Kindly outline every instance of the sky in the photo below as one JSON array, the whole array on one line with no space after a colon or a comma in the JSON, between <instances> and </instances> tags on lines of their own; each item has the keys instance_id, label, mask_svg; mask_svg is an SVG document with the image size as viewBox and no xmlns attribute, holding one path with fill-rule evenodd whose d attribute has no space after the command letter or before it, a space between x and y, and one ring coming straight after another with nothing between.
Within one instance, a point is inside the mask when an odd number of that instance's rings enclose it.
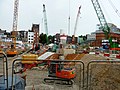
<instances>
[{"instance_id":1,"label":"sky","mask_svg":"<svg viewBox=\"0 0 120 90\"><path fill-rule=\"evenodd\" d=\"M53 35L60 32L62 29L65 34L68 34L68 18L70 15L70 35L73 35L74 33L74 28L78 10L78 9L81 4L80 16L78 20L77 28L76 33L77 37L79 35L84 35L89 34L96 31L96 24L99 24L99 21L96 14L92 4L91 0L19 0L18 17L18 26L17 30L27 30L31 29L33 23L34 24L40 24L40 33L45 33L43 18L43 4L45 4L46 8L46 12L48 28L48 33L49 35ZM3 30L12 31L13 21L14 4L14 0L0 0L0 28ZM102 0L98 0L100 4L106 19L108 23L112 23L116 25L119 29L120 27L120 18L112 7L112 5L108 2L110 1L114 4L116 9L120 12L120 0Z\"/></svg>"}]
</instances>

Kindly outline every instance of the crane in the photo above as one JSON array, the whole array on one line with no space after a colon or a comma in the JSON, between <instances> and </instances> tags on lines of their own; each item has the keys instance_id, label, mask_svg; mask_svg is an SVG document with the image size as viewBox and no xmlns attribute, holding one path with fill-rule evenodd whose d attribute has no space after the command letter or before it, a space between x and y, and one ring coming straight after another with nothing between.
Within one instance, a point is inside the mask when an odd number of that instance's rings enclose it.
<instances>
[{"instance_id":1,"label":"crane","mask_svg":"<svg viewBox=\"0 0 120 90\"><path fill-rule=\"evenodd\" d=\"M98 1L99 0L91 0L92 3L98 18L103 32L104 32L106 39L109 39L110 37L110 27L108 25L102 10Z\"/></svg>"},{"instance_id":2,"label":"crane","mask_svg":"<svg viewBox=\"0 0 120 90\"><path fill-rule=\"evenodd\" d=\"M47 35L48 35L48 31L47 20L46 13L45 4L43 4L43 9L44 19L44 23L46 34Z\"/></svg>"},{"instance_id":3,"label":"crane","mask_svg":"<svg viewBox=\"0 0 120 90\"><path fill-rule=\"evenodd\" d=\"M46 43L48 43L48 31L47 20L46 13L45 4L43 4L43 8L44 20L44 24L46 35Z\"/></svg>"},{"instance_id":4,"label":"crane","mask_svg":"<svg viewBox=\"0 0 120 90\"><path fill-rule=\"evenodd\" d=\"M78 10L78 11L75 24L73 37L72 38L72 43L75 43L75 38L77 27L79 17L80 13L81 5Z\"/></svg>"},{"instance_id":5,"label":"crane","mask_svg":"<svg viewBox=\"0 0 120 90\"><path fill-rule=\"evenodd\" d=\"M16 37L17 31L16 33L17 29L18 17L18 12L19 0L15 0L14 3L14 12L13 21L12 34L12 40L11 49L9 50L7 50L7 54L8 56L12 56L17 55L16 44Z\"/></svg>"}]
</instances>

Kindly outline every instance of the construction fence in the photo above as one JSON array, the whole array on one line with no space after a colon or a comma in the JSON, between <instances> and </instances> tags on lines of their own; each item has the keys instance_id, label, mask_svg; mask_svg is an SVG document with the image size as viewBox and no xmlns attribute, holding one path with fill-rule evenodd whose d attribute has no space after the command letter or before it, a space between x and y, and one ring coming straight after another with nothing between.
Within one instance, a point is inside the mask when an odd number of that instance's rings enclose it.
<instances>
[{"instance_id":1,"label":"construction fence","mask_svg":"<svg viewBox=\"0 0 120 90\"><path fill-rule=\"evenodd\" d=\"M77 70L75 71L76 75L75 78L73 80L73 85L58 84L58 81L57 83L55 82L51 84L52 83L46 83L44 82L44 78L48 77L48 76L50 72L48 72L49 70L49 66L48 68L47 64L43 64L43 63L39 65L26 70L26 76L27 74L26 81L26 90L32 90L34 88L36 90L120 90L120 60L94 60L88 63L86 67L82 61L78 60L50 60L51 64L55 64L55 63L59 65L60 64L61 64L65 67L63 68L74 68ZM14 65L16 61L20 61L19 60L15 60L13 64L13 71L15 71ZM43 61L45 60L38 60L38 62Z\"/></svg>"},{"instance_id":2,"label":"construction fence","mask_svg":"<svg viewBox=\"0 0 120 90\"><path fill-rule=\"evenodd\" d=\"M13 61L12 68L12 77L10 83L9 81L9 75L8 78L3 79L5 83L5 79L6 81L7 79L10 85L13 90L120 90L120 60L95 60L91 61L86 65L82 62L84 61L76 60L47 60L47 64L45 60L35 60L39 63L36 64L27 66L26 70L23 66L21 62L21 59L16 59ZM75 72L70 74L75 74L75 77L72 79L70 79L74 82L71 85L65 84L67 82L58 82L58 81L46 83L44 80L46 77L47 79L50 74L51 73L49 69L50 69L49 64L54 65L60 65L65 68L63 69L68 68L65 70L71 70L74 68L75 68ZM5 77L7 77L6 74L7 74L4 70L8 67L5 67L3 71L1 69L1 71ZM3 66L2 59L5 63L5 58L1 57L0 56L1 63ZM18 73L20 69L21 70L24 68L24 72L22 73ZM53 79L57 78L61 79L62 78L56 77L52 77ZM21 76L23 79L18 78L18 76ZM0 82L0 85L5 84ZM29 62L29 60L25 60L28 62ZM7 64L6 62L5 64ZM58 72L60 72L59 70ZM20 88L21 87L23 88Z\"/></svg>"}]
</instances>

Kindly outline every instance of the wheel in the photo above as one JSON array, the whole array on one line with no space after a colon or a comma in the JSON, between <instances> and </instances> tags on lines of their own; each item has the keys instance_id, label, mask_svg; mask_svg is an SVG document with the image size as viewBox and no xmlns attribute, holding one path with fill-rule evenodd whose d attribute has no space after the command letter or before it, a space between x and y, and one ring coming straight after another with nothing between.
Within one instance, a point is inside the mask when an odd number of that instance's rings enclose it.
<instances>
[{"instance_id":1,"label":"wheel","mask_svg":"<svg viewBox=\"0 0 120 90\"><path fill-rule=\"evenodd\" d=\"M74 81L73 80L69 80L68 83L68 85L73 85Z\"/></svg>"}]
</instances>

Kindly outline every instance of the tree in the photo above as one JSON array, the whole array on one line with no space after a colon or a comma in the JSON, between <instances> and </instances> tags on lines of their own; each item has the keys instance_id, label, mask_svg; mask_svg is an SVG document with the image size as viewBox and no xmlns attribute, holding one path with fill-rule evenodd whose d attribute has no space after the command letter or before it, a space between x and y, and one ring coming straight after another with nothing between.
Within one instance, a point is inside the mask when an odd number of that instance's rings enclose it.
<instances>
[{"instance_id":1,"label":"tree","mask_svg":"<svg viewBox=\"0 0 120 90\"><path fill-rule=\"evenodd\" d=\"M53 43L53 37L54 36L50 35L48 37L48 41L49 45L51 43Z\"/></svg>"},{"instance_id":2,"label":"tree","mask_svg":"<svg viewBox=\"0 0 120 90\"><path fill-rule=\"evenodd\" d=\"M39 38L39 43L46 44L47 44L47 35L42 33L41 33L39 37L40 39Z\"/></svg>"}]
</instances>

